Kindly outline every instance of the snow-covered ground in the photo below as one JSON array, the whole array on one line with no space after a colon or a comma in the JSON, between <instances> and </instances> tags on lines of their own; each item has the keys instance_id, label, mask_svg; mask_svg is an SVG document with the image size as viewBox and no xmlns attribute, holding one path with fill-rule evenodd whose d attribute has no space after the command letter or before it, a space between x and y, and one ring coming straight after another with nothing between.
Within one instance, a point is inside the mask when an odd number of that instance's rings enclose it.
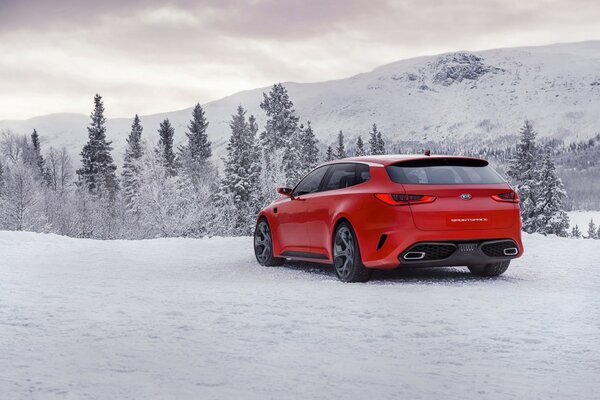
<instances>
[{"instance_id":1,"label":"snow-covered ground","mask_svg":"<svg viewBox=\"0 0 600 400\"><path fill-rule=\"evenodd\" d=\"M585 236L587 233L588 225L591 219L593 219L596 226L600 225L600 211L572 211L568 212L570 222L570 226L573 227L577 224L579 229Z\"/></svg>"},{"instance_id":2,"label":"snow-covered ground","mask_svg":"<svg viewBox=\"0 0 600 400\"><path fill-rule=\"evenodd\" d=\"M381 399L480 398L575 399L598 398L600 363L600 241L525 235L526 255L515 261L504 276L494 279L477 279L461 269L409 270L378 274L367 284L340 284L328 268L298 264L272 268L259 267L253 257L250 238L166 239L143 241L92 241L29 233L0 232L0 399L310 399L314 398Z\"/></svg>"}]
</instances>

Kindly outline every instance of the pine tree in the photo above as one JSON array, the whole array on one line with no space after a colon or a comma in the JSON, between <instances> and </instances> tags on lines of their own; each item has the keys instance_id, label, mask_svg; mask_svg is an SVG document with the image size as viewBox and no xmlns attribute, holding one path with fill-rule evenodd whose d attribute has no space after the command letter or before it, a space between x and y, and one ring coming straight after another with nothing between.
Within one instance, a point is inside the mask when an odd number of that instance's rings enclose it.
<instances>
[{"instance_id":1,"label":"pine tree","mask_svg":"<svg viewBox=\"0 0 600 400\"><path fill-rule=\"evenodd\" d=\"M122 177L122 184L127 208L131 211L135 199L139 192L140 182L140 177L139 177L141 165L140 165L143 154L143 146L141 137L143 129L137 114L136 113L131 127L131 131L126 141L127 145L124 158Z\"/></svg>"},{"instance_id":2,"label":"pine tree","mask_svg":"<svg viewBox=\"0 0 600 400\"><path fill-rule=\"evenodd\" d=\"M45 163L44 159L42 155L41 146L39 136L36 130L34 129L31 135L32 147L34 160L37 167L39 173L41 177L43 177L46 182L47 180L47 175L45 167Z\"/></svg>"},{"instance_id":3,"label":"pine tree","mask_svg":"<svg viewBox=\"0 0 600 400\"><path fill-rule=\"evenodd\" d=\"M357 157L366 155L365 149L364 148L364 144L361 136L359 136L357 140L356 146L356 150L355 154Z\"/></svg>"},{"instance_id":4,"label":"pine tree","mask_svg":"<svg viewBox=\"0 0 600 400\"><path fill-rule=\"evenodd\" d=\"M0 198L1 198L3 190L4 178L4 168L2 163L0 159Z\"/></svg>"},{"instance_id":5,"label":"pine tree","mask_svg":"<svg viewBox=\"0 0 600 400\"><path fill-rule=\"evenodd\" d=\"M284 86L279 83L274 85L268 94L263 93L263 100L260 105L267 115L267 120L264 131L260 134L260 140L267 169L276 172L277 169L281 169L285 177L285 185L294 186L302 176L302 165L300 157L302 146L300 142L300 131L298 125L298 117L291 101Z\"/></svg>"},{"instance_id":6,"label":"pine tree","mask_svg":"<svg viewBox=\"0 0 600 400\"><path fill-rule=\"evenodd\" d=\"M164 166L169 174L172 176L176 175L177 171L176 164L176 159L173 147L174 135L174 129L170 123L169 119L165 119L160 125L158 132L160 137L159 141L157 145L156 152L159 154Z\"/></svg>"},{"instance_id":7,"label":"pine tree","mask_svg":"<svg viewBox=\"0 0 600 400\"><path fill-rule=\"evenodd\" d=\"M372 130L370 133L370 141L369 139L370 153L372 155L381 155L385 154L385 143L382 137L381 133L378 129L376 124L373 124Z\"/></svg>"},{"instance_id":8,"label":"pine tree","mask_svg":"<svg viewBox=\"0 0 600 400\"><path fill-rule=\"evenodd\" d=\"M96 94L94 98L94 108L91 114L91 122L87 129L88 131L88 142L85 144L81 153L82 161L81 159L82 166L77 172L81 184L93 194L97 194L102 196L107 195L109 199L113 199L115 194L118 189L118 181L116 175L116 168L111 153L111 142L106 140L106 132L104 112L104 108L101 95Z\"/></svg>"},{"instance_id":9,"label":"pine tree","mask_svg":"<svg viewBox=\"0 0 600 400\"><path fill-rule=\"evenodd\" d=\"M593 220L594 219L591 219L588 225L588 228L587 237L585 238L594 239L598 237L597 235L596 226Z\"/></svg>"},{"instance_id":10,"label":"pine tree","mask_svg":"<svg viewBox=\"0 0 600 400\"><path fill-rule=\"evenodd\" d=\"M536 196L538 200L536 204L535 214L536 218L536 231L545 234L555 234L559 236L567 236L567 230L569 226L569 218L564 210L564 206L567 195L561 180L557 175L555 165L549 150L543 156L541 168L537 180L541 184L536 187Z\"/></svg>"},{"instance_id":11,"label":"pine tree","mask_svg":"<svg viewBox=\"0 0 600 400\"><path fill-rule=\"evenodd\" d=\"M277 150L286 147L298 128L298 123L299 119L294 108L292 102L289 98L286 88L280 83L272 85L273 86L268 94L263 93L263 100L260 105L267 115L268 118L266 124L265 129L260 136L261 144L268 152L272 153Z\"/></svg>"},{"instance_id":12,"label":"pine tree","mask_svg":"<svg viewBox=\"0 0 600 400\"><path fill-rule=\"evenodd\" d=\"M179 148L180 154L184 161L183 162L187 168L192 170L196 173L200 173L200 171L207 163L212 154L211 143L206 132L209 123L206 119L204 111L199 102L194 108L192 114L192 119L188 127L186 134L188 141L187 145Z\"/></svg>"},{"instance_id":13,"label":"pine tree","mask_svg":"<svg viewBox=\"0 0 600 400\"><path fill-rule=\"evenodd\" d=\"M330 146L329 145L326 152L325 161L332 161L335 159L332 147Z\"/></svg>"},{"instance_id":14,"label":"pine tree","mask_svg":"<svg viewBox=\"0 0 600 400\"><path fill-rule=\"evenodd\" d=\"M538 231L540 228L538 221L540 185L539 177L541 169L539 165L538 156L539 152L535 142L536 134L530 121L526 120L520 131L520 142L517 144L514 158L510 162L507 173L513 182L520 199L520 205L523 224L523 230L529 233Z\"/></svg>"},{"instance_id":15,"label":"pine tree","mask_svg":"<svg viewBox=\"0 0 600 400\"><path fill-rule=\"evenodd\" d=\"M344 142L344 136L342 131L340 130L338 134L337 141L337 145L335 153L335 158L337 159L341 159L346 158L346 154Z\"/></svg>"},{"instance_id":16,"label":"pine tree","mask_svg":"<svg viewBox=\"0 0 600 400\"><path fill-rule=\"evenodd\" d=\"M379 151L381 155L387 154L386 153L386 149L384 140L383 140L381 131L378 131L377 134L377 139Z\"/></svg>"},{"instance_id":17,"label":"pine tree","mask_svg":"<svg viewBox=\"0 0 600 400\"><path fill-rule=\"evenodd\" d=\"M572 229L571 233L571 237L574 238L581 238L581 231L579 229L577 223Z\"/></svg>"},{"instance_id":18,"label":"pine tree","mask_svg":"<svg viewBox=\"0 0 600 400\"><path fill-rule=\"evenodd\" d=\"M220 207L226 219L223 223L229 226L228 233L235 235L246 235L250 234L255 216L254 193L257 188L257 184L260 172L258 149L255 142L256 124L252 116L250 122L246 122L246 111L239 105L236 113L230 122L231 134L227 148L227 156L224 160L225 167L220 196Z\"/></svg>"},{"instance_id":19,"label":"pine tree","mask_svg":"<svg viewBox=\"0 0 600 400\"><path fill-rule=\"evenodd\" d=\"M535 140L537 134L534 129L530 121L526 120L520 131L520 143L517 145L515 157L511 161L507 173L510 178L517 182L524 182L532 180L535 178L536 163L538 155L538 151Z\"/></svg>"},{"instance_id":20,"label":"pine tree","mask_svg":"<svg viewBox=\"0 0 600 400\"><path fill-rule=\"evenodd\" d=\"M258 143L258 125L255 118L252 114L248 120L248 124L250 132L249 135L252 139L252 142L254 146L253 153L252 169L256 172L256 178L254 182L254 187L251 192L250 207L251 205L251 215L254 217L266 204L269 200L264 197L264 188L260 186L261 176L264 176L264 172L262 169L262 160L260 147Z\"/></svg>"},{"instance_id":21,"label":"pine tree","mask_svg":"<svg viewBox=\"0 0 600 400\"><path fill-rule=\"evenodd\" d=\"M301 157L302 171L303 175L307 173L317 166L319 159L319 150L317 146L318 142L312 129L310 121L308 121L305 129L301 124L300 129L300 140L302 147L301 153Z\"/></svg>"}]
</instances>

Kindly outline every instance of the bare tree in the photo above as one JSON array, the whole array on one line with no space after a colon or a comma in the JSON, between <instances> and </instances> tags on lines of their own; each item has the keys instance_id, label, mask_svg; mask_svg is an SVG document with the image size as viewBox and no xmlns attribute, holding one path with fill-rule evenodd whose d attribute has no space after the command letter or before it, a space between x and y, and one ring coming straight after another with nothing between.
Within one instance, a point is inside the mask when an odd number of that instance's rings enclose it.
<instances>
[{"instance_id":1,"label":"bare tree","mask_svg":"<svg viewBox=\"0 0 600 400\"><path fill-rule=\"evenodd\" d=\"M57 150L53 147L51 147L48 152L46 158L46 165L49 181L49 187L56 192L63 195L72 183L73 181L74 171L71 159L65 146Z\"/></svg>"}]
</instances>

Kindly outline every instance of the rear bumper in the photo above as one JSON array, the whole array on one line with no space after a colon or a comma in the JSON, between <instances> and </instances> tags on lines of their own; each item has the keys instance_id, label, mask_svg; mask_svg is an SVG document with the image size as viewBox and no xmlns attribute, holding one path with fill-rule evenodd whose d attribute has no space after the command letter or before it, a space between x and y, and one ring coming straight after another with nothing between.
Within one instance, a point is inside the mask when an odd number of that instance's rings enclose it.
<instances>
[{"instance_id":1,"label":"rear bumper","mask_svg":"<svg viewBox=\"0 0 600 400\"><path fill-rule=\"evenodd\" d=\"M361 244L361 254L363 258L363 263L366 267L376 269L393 269L399 267L428 267L461 266L499 262L520 257L523 253L523 248L520 229L511 228L509 229L448 231L444 232L428 232L416 230L411 232L389 232L384 245L378 250L364 251ZM424 245L436 246L443 245L448 246L445 250L437 251L437 257L403 257L411 251L423 251L416 247ZM505 248L515 248L517 252L513 250L503 253Z\"/></svg>"},{"instance_id":2,"label":"rear bumper","mask_svg":"<svg viewBox=\"0 0 600 400\"><path fill-rule=\"evenodd\" d=\"M422 267L461 266L492 263L509 260L519 257L522 251L514 240L510 239L499 239L495 240L462 241L446 242L428 242L416 243L398 256L399 261L401 266Z\"/></svg>"}]
</instances>

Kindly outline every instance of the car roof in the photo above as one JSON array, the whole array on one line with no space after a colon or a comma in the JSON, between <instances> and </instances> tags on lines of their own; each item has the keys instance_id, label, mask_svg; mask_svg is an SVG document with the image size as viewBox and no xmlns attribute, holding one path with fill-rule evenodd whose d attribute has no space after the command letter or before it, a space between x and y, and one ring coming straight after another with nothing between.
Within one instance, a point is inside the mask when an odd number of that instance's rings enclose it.
<instances>
[{"instance_id":1,"label":"car roof","mask_svg":"<svg viewBox=\"0 0 600 400\"><path fill-rule=\"evenodd\" d=\"M354 157L350 157L336 160L325 163L322 165L334 164L348 162L358 162L373 165L387 166L393 164L404 161L420 159L428 159L445 158L460 159L483 160L479 158L459 156L441 155L431 155L429 156L421 154L393 154L391 155L377 155Z\"/></svg>"}]
</instances>

